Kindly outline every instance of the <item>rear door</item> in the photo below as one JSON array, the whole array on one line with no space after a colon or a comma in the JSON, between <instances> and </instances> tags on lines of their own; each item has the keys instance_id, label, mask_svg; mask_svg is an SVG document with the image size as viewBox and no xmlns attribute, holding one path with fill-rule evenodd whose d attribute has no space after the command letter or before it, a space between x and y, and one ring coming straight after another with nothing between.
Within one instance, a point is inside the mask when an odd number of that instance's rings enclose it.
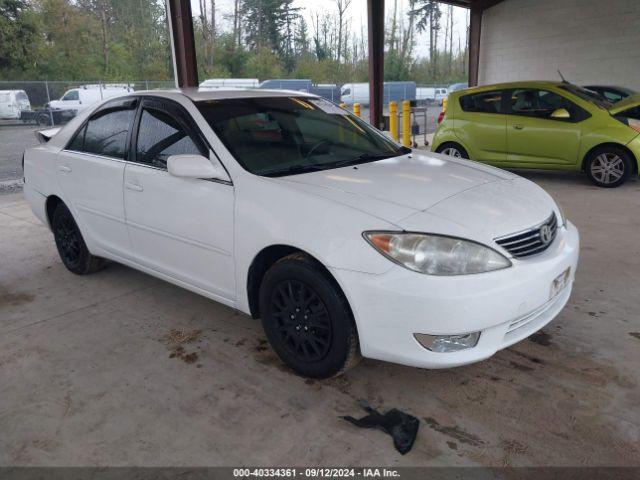
<instances>
[{"instance_id":1,"label":"rear door","mask_svg":"<svg viewBox=\"0 0 640 480\"><path fill-rule=\"evenodd\" d=\"M548 90L532 89L514 89L509 92L507 104L507 131L508 163L515 166L538 167L569 166L577 164L582 132L582 121L589 117L588 113L563 96ZM555 119L550 116L559 108L569 111L570 117L565 119Z\"/></svg>"},{"instance_id":2,"label":"rear door","mask_svg":"<svg viewBox=\"0 0 640 480\"><path fill-rule=\"evenodd\" d=\"M160 273L229 301L235 300L235 273L233 257L233 228L234 188L230 182L174 177L167 170L167 158L175 154L199 154L209 157L213 155L189 113L180 105L168 99L146 98L142 104L136 123L131 160L125 167L124 198L127 224L137 262Z\"/></svg>"},{"instance_id":3,"label":"rear door","mask_svg":"<svg viewBox=\"0 0 640 480\"><path fill-rule=\"evenodd\" d=\"M66 148L59 153L56 160L57 178L66 198L70 203L85 239L100 248L117 255L128 257L132 254L124 218L123 191L123 180L125 160L128 154L128 145L138 100L133 98L115 100L106 104L93 114L78 131Z\"/></svg>"},{"instance_id":4,"label":"rear door","mask_svg":"<svg viewBox=\"0 0 640 480\"><path fill-rule=\"evenodd\" d=\"M459 98L461 114L454 114L454 126L455 132L467 149L472 160L490 163L501 163L506 161L506 116L503 111L503 91L498 90L464 95Z\"/></svg>"}]
</instances>

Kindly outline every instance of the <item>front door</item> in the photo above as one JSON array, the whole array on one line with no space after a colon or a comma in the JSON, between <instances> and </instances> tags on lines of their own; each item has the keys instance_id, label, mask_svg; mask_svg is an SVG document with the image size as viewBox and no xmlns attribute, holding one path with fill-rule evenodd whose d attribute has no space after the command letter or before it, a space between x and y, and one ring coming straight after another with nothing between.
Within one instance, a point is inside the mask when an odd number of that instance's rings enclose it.
<instances>
[{"instance_id":1,"label":"front door","mask_svg":"<svg viewBox=\"0 0 640 480\"><path fill-rule=\"evenodd\" d=\"M572 102L556 93L544 90L534 89L520 89L511 91L509 96L507 122L507 144L508 152L507 161L510 165L534 168L539 167L569 166L577 164L582 132L581 123L586 117L587 113ZM571 117L564 119L555 119L550 116L559 109L566 109Z\"/></svg>"},{"instance_id":2,"label":"front door","mask_svg":"<svg viewBox=\"0 0 640 480\"><path fill-rule=\"evenodd\" d=\"M229 301L235 301L235 277L233 255L233 229L234 187L228 182L174 177L167 172L167 158L174 154L193 154L212 155L189 114L178 104L168 99L144 99L138 116L131 160L125 167L124 192L126 219L137 262L160 273Z\"/></svg>"}]
</instances>

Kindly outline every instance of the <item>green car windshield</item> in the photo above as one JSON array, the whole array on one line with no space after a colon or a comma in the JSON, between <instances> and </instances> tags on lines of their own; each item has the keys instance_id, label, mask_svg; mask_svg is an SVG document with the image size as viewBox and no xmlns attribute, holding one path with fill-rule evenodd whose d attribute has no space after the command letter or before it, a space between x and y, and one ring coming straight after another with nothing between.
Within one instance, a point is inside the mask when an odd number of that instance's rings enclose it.
<instances>
[{"instance_id":1,"label":"green car windshield","mask_svg":"<svg viewBox=\"0 0 640 480\"><path fill-rule=\"evenodd\" d=\"M358 118L332 103L321 98L297 96L293 97L268 97L224 99L196 102L197 107L214 131L243 168L254 174L264 176L284 176L364 163L402 155L412 150L396 144Z\"/></svg>"},{"instance_id":2,"label":"green car windshield","mask_svg":"<svg viewBox=\"0 0 640 480\"><path fill-rule=\"evenodd\" d=\"M605 109L610 109L613 105L612 103L605 100L601 96L596 93L581 87L571 84L564 84L559 88L561 88L575 95L583 100L587 101L599 107Z\"/></svg>"}]
</instances>

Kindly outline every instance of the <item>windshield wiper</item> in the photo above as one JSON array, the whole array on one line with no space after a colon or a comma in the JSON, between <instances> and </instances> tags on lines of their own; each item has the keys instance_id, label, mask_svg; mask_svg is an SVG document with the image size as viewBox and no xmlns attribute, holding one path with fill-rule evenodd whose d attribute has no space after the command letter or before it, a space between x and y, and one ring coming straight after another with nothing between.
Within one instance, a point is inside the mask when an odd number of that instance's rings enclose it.
<instances>
[{"instance_id":1,"label":"windshield wiper","mask_svg":"<svg viewBox=\"0 0 640 480\"><path fill-rule=\"evenodd\" d=\"M287 167L276 169L268 170L263 172L259 172L259 175L270 177L274 176L278 176L291 175L323 170L326 168L326 164L311 164L309 165L294 165Z\"/></svg>"},{"instance_id":2,"label":"windshield wiper","mask_svg":"<svg viewBox=\"0 0 640 480\"><path fill-rule=\"evenodd\" d=\"M259 174L263 176L272 177L291 175L344 167L354 165L376 161L411 153L411 149L407 147L401 146L399 155L397 152L391 153L364 153L356 157L337 161L319 164L299 165L294 165L287 167L260 172Z\"/></svg>"}]
</instances>

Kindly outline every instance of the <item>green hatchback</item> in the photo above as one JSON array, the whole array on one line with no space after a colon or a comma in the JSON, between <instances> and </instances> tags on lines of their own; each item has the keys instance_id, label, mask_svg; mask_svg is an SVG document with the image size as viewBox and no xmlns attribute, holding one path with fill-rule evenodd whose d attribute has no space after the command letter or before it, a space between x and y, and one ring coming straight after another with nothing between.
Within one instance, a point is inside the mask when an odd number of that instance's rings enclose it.
<instances>
[{"instance_id":1,"label":"green hatchback","mask_svg":"<svg viewBox=\"0 0 640 480\"><path fill-rule=\"evenodd\" d=\"M508 83L471 88L450 93L446 111L436 131L432 144L432 151L457 157L467 158L505 168L524 168L584 171L594 184L604 187L616 187L625 182L630 175L637 174L640 157L640 95L634 95L614 104L606 101L595 93L570 83L538 81Z\"/></svg>"}]
</instances>

